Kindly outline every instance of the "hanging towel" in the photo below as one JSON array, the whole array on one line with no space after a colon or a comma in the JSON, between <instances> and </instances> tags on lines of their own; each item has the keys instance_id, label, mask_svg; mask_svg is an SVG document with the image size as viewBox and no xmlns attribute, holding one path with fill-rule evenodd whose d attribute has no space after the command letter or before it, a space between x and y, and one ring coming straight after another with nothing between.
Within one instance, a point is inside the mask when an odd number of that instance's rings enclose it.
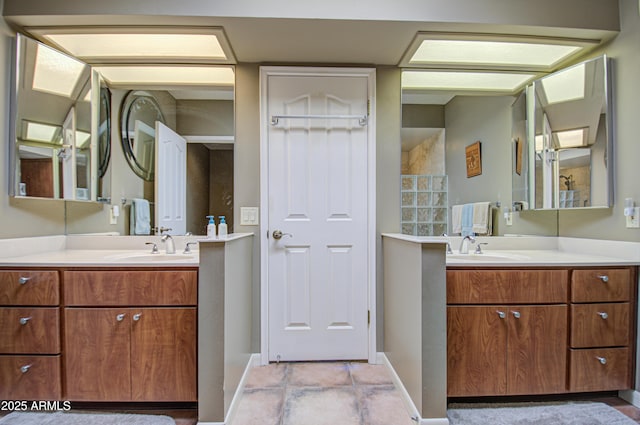
<instances>
[{"instance_id":1,"label":"hanging towel","mask_svg":"<svg viewBox=\"0 0 640 425\"><path fill-rule=\"evenodd\" d=\"M477 234L486 235L491 235L492 226L491 213L491 206L490 202L478 202L473 204L472 223L472 229L473 233Z\"/></svg>"},{"instance_id":2,"label":"hanging towel","mask_svg":"<svg viewBox=\"0 0 640 425\"><path fill-rule=\"evenodd\" d=\"M452 208L452 234L461 234L462 218L462 211L463 205L454 205Z\"/></svg>"},{"instance_id":3,"label":"hanging towel","mask_svg":"<svg viewBox=\"0 0 640 425\"><path fill-rule=\"evenodd\" d=\"M134 198L132 200L130 212L130 235L149 235L151 230L150 225L150 207L149 203L146 199Z\"/></svg>"},{"instance_id":4,"label":"hanging towel","mask_svg":"<svg viewBox=\"0 0 640 425\"><path fill-rule=\"evenodd\" d=\"M473 220L474 208L473 204L464 204L462 208L461 229L461 236L474 236L473 227Z\"/></svg>"}]
</instances>

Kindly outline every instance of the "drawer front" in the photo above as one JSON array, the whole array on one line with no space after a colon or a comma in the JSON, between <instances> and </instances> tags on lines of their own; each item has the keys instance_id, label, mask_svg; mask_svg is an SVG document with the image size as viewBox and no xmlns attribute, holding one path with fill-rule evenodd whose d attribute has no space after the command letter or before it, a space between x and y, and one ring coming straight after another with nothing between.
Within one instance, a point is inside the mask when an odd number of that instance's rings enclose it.
<instances>
[{"instance_id":1,"label":"drawer front","mask_svg":"<svg viewBox=\"0 0 640 425\"><path fill-rule=\"evenodd\" d=\"M58 308L35 308L12 307L0 309L0 353L15 354L60 354L60 317Z\"/></svg>"},{"instance_id":2,"label":"drawer front","mask_svg":"<svg viewBox=\"0 0 640 425\"><path fill-rule=\"evenodd\" d=\"M569 389L571 392L594 391L607 391L628 389L631 387L630 364L630 350L627 348L609 348L607 349L594 349L570 350L570 380Z\"/></svg>"},{"instance_id":3,"label":"drawer front","mask_svg":"<svg viewBox=\"0 0 640 425\"><path fill-rule=\"evenodd\" d=\"M601 304L575 304L571 305L571 347L576 348L599 347L628 346L630 342L630 307L629 303L605 303Z\"/></svg>"},{"instance_id":4,"label":"drawer front","mask_svg":"<svg viewBox=\"0 0 640 425\"><path fill-rule=\"evenodd\" d=\"M66 306L109 306L128 305L132 306L159 305L197 305L197 270L140 271L65 271L63 275L65 303Z\"/></svg>"},{"instance_id":5,"label":"drawer front","mask_svg":"<svg viewBox=\"0 0 640 425\"><path fill-rule=\"evenodd\" d=\"M0 355L0 391L0 399L7 400L49 400L53 401L61 399L61 377L60 356L14 356Z\"/></svg>"},{"instance_id":6,"label":"drawer front","mask_svg":"<svg viewBox=\"0 0 640 425\"><path fill-rule=\"evenodd\" d=\"M625 268L619 269L602 269L574 270L572 274L571 295L571 301L579 303L602 302L629 301L631 292L631 278L632 274L631 269Z\"/></svg>"},{"instance_id":7,"label":"drawer front","mask_svg":"<svg viewBox=\"0 0 640 425\"><path fill-rule=\"evenodd\" d=\"M47 305L51 306L59 304L59 276L57 271L40 271L18 270L4 270L0 272L0 305Z\"/></svg>"},{"instance_id":8,"label":"drawer front","mask_svg":"<svg viewBox=\"0 0 640 425\"><path fill-rule=\"evenodd\" d=\"M501 304L505 303L526 304L543 304L566 303L568 298L568 270L448 270L447 275L447 304Z\"/></svg>"}]
</instances>

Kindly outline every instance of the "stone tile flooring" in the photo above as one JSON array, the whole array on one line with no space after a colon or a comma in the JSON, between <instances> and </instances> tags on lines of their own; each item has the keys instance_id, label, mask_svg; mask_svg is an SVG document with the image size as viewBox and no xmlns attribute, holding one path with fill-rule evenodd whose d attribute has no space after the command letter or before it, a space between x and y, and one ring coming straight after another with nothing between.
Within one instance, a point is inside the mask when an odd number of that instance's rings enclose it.
<instances>
[{"instance_id":1,"label":"stone tile flooring","mask_svg":"<svg viewBox=\"0 0 640 425\"><path fill-rule=\"evenodd\" d=\"M323 362L319 363L285 363L254 367L250 370L244 391L239 401L237 413L230 425L413 425L399 392L395 387L385 366L362 363L334 362Z\"/></svg>"}]
</instances>

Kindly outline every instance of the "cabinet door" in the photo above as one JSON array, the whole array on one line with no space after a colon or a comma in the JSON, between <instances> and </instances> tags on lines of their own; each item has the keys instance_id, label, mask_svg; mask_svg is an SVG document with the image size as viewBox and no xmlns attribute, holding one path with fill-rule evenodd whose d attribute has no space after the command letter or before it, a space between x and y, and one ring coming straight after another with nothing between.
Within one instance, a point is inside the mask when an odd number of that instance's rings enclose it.
<instances>
[{"instance_id":1,"label":"cabinet door","mask_svg":"<svg viewBox=\"0 0 640 425\"><path fill-rule=\"evenodd\" d=\"M59 309L55 307L40 308L36 307L11 307L0 309L0 353L27 354L60 354L59 322Z\"/></svg>"},{"instance_id":2,"label":"cabinet door","mask_svg":"<svg viewBox=\"0 0 640 425\"><path fill-rule=\"evenodd\" d=\"M0 360L0 399L5 400L61 400L60 355L50 356L19 356L1 355Z\"/></svg>"},{"instance_id":3,"label":"cabinet door","mask_svg":"<svg viewBox=\"0 0 640 425\"><path fill-rule=\"evenodd\" d=\"M132 310L131 350L132 401L197 401L196 344L196 325L197 317L195 308L140 308Z\"/></svg>"},{"instance_id":4,"label":"cabinet door","mask_svg":"<svg viewBox=\"0 0 640 425\"><path fill-rule=\"evenodd\" d=\"M508 391L509 395L557 393L566 392L567 326L568 318L567 314L568 310L566 305L541 306L510 306L508 313L509 330L508 343Z\"/></svg>"},{"instance_id":5,"label":"cabinet door","mask_svg":"<svg viewBox=\"0 0 640 425\"><path fill-rule=\"evenodd\" d=\"M114 309L100 308L66 308L64 320L66 399L74 401L127 401L131 400L130 357L130 336L131 314L127 309L119 308Z\"/></svg>"},{"instance_id":6,"label":"cabinet door","mask_svg":"<svg viewBox=\"0 0 640 425\"><path fill-rule=\"evenodd\" d=\"M470 396L503 395L507 390L507 360L506 356L507 348L507 308L498 306L452 306L447 308L447 368L448 396Z\"/></svg>"}]
</instances>

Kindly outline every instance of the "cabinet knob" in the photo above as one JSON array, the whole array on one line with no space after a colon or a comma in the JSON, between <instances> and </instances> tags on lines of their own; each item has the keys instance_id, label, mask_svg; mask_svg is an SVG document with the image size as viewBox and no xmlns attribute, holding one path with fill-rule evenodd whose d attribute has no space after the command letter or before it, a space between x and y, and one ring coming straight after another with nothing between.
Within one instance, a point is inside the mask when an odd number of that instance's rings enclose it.
<instances>
[{"instance_id":1,"label":"cabinet knob","mask_svg":"<svg viewBox=\"0 0 640 425\"><path fill-rule=\"evenodd\" d=\"M116 320L119 321L119 322L124 320L125 316L125 314L119 314L116 316Z\"/></svg>"},{"instance_id":2,"label":"cabinet knob","mask_svg":"<svg viewBox=\"0 0 640 425\"><path fill-rule=\"evenodd\" d=\"M505 312L501 311L496 311L496 312L498 315L500 319L504 319L506 316Z\"/></svg>"},{"instance_id":3,"label":"cabinet knob","mask_svg":"<svg viewBox=\"0 0 640 425\"><path fill-rule=\"evenodd\" d=\"M133 315L133 320L135 321L139 321L141 317L141 313L138 313Z\"/></svg>"},{"instance_id":4,"label":"cabinet knob","mask_svg":"<svg viewBox=\"0 0 640 425\"><path fill-rule=\"evenodd\" d=\"M599 364L606 365L607 361L608 360L604 357L602 357L596 356L596 359L601 363Z\"/></svg>"},{"instance_id":5,"label":"cabinet knob","mask_svg":"<svg viewBox=\"0 0 640 425\"><path fill-rule=\"evenodd\" d=\"M21 276L20 278L19 276L18 283L21 285L25 285L31 278L29 277Z\"/></svg>"},{"instance_id":6,"label":"cabinet knob","mask_svg":"<svg viewBox=\"0 0 640 425\"><path fill-rule=\"evenodd\" d=\"M21 366L20 370L23 374L28 372L29 370L32 366L30 363L29 365L25 365Z\"/></svg>"},{"instance_id":7,"label":"cabinet knob","mask_svg":"<svg viewBox=\"0 0 640 425\"><path fill-rule=\"evenodd\" d=\"M605 312L597 312L598 315L604 320L608 318L608 314Z\"/></svg>"},{"instance_id":8,"label":"cabinet knob","mask_svg":"<svg viewBox=\"0 0 640 425\"><path fill-rule=\"evenodd\" d=\"M512 311L512 314L514 318L519 319L521 316L520 312L516 311Z\"/></svg>"},{"instance_id":9,"label":"cabinet knob","mask_svg":"<svg viewBox=\"0 0 640 425\"><path fill-rule=\"evenodd\" d=\"M609 281L609 277L606 275L600 275L596 276L604 283L607 283Z\"/></svg>"},{"instance_id":10,"label":"cabinet knob","mask_svg":"<svg viewBox=\"0 0 640 425\"><path fill-rule=\"evenodd\" d=\"M26 325L32 318L33 317L23 317L19 319L19 323L22 325Z\"/></svg>"}]
</instances>

